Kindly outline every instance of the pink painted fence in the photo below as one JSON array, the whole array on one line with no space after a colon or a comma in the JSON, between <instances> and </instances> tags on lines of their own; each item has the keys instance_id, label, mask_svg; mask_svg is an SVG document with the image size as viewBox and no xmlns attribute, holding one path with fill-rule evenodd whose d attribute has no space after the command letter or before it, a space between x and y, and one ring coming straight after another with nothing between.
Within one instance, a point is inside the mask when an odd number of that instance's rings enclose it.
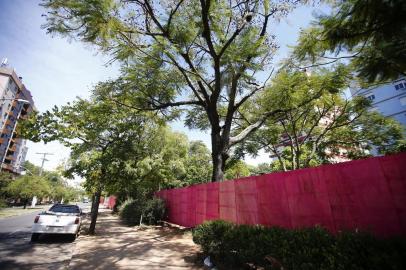
<instances>
[{"instance_id":1,"label":"pink painted fence","mask_svg":"<svg viewBox=\"0 0 406 270\"><path fill-rule=\"evenodd\" d=\"M168 207L168 221L177 224L188 227L196 226L206 220L222 219L242 224L262 224L268 226L279 226L287 228L292 228L313 226L317 224L325 227L334 232L339 230L356 228L369 231L381 236L398 235L406 235L406 152L395 155L372 158L287 172L262 175L221 182L196 185L182 188L161 191L155 194L164 199Z\"/></svg>"}]
</instances>

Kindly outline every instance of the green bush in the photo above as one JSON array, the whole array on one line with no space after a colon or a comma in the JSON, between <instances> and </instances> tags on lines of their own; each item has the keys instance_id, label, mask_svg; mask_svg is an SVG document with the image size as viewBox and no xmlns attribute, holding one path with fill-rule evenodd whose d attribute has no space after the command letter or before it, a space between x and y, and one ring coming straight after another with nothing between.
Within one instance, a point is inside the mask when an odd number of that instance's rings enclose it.
<instances>
[{"instance_id":1,"label":"green bush","mask_svg":"<svg viewBox=\"0 0 406 270\"><path fill-rule=\"evenodd\" d=\"M7 207L7 203L6 202L4 199L0 198L0 208L4 208Z\"/></svg>"},{"instance_id":2,"label":"green bush","mask_svg":"<svg viewBox=\"0 0 406 270\"><path fill-rule=\"evenodd\" d=\"M156 225L159 221L164 219L166 212L166 208L164 200L157 198L154 197L153 199L147 201L143 209L143 223L150 225Z\"/></svg>"},{"instance_id":3,"label":"green bush","mask_svg":"<svg viewBox=\"0 0 406 270\"><path fill-rule=\"evenodd\" d=\"M229 268L244 267L249 263L269 269L278 269L282 266L286 269L370 269L406 269L406 239L378 239L366 233L350 232L342 232L335 235L320 227L290 230L276 227L269 228L261 226L237 225L223 221L210 221L196 227L193 232L193 240L202 247L204 253L211 256L214 262L220 265L225 265Z\"/></svg>"},{"instance_id":4,"label":"green bush","mask_svg":"<svg viewBox=\"0 0 406 270\"><path fill-rule=\"evenodd\" d=\"M124 201L120 207L119 214L124 223L131 226L139 225L142 217L142 223L149 225L155 225L159 221L163 219L165 215L166 211L165 203L162 199L158 198L152 198L154 199L146 200L141 199L135 200L128 200Z\"/></svg>"},{"instance_id":5,"label":"green bush","mask_svg":"<svg viewBox=\"0 0 406 270\"><path fill-rule=\"evenodd\" d=\"M120 209L119 213L120 217L126 225L128 225L132 226L137 225L140 223L140 219L142 214L143 204L142 202L130 199L131 200L128 200L124 201L120 207Z\"/></svg>"},{"instance_id":6,"label":"green bush","mask_svg":"<svg viewBox=\"0 0 406 270\"><path fill-rule=\"evenodd\" d=\"M232 223L220 220L215 220L217 221L206 222L200 225L194 229L193 234L193 241L198 244L202 247L204 253L209 254L214 258L230 258L231 255L225 256L224 252L228 251L229 253L232 252L229 247L225 247L225 244L230 244L229 240L230 238L228 233L233 231L234 226Z\"/></svg>"}]
</instances>

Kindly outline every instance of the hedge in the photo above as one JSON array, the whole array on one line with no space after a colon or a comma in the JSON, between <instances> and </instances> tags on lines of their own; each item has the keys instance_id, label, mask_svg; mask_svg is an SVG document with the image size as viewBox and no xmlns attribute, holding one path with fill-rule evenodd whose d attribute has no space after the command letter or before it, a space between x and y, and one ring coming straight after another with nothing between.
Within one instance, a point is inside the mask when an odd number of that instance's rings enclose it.
<instances>
[{"instance_id":1,"label":"hedge","mask_svg":"<svg viewBox=\"0 0 406 270\"><path fill-rule=\"evenodd\" d=\"M124 202L121 206L119 210L119 214L124 223L131 226L139 225L142 217L142 223L149 225L155 225L164 218L166 211L165 203L162 199L158 198L154 198L147 200L128 200Z\"/></svg>"},{"instance_id":2,"label":"hedge","mask_svg":"<svg viewBox=\"0 0 406 270\"><path fill-rule=\"evenodd\" d=\"M250 264L265 267L265 269L343 269L381 269L406 269L406 238L378 239L367 233L351 231L343 232L333 235L323 228L317 227L290 230L285 228L244 225L238 225L228 222L219 220L204 223L193 230L193 240L202 247L203 252L211 257L215 264L226 265L225 269L232 269L246 266Z\"/></svg>"}]
</instances>

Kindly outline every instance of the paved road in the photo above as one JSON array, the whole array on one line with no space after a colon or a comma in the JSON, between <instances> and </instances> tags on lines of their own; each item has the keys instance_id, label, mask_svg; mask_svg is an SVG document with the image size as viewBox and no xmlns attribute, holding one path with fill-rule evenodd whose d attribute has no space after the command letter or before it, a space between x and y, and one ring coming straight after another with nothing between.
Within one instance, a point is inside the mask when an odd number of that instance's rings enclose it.
<instances>
[{"instance_id":1,"label":"paved road","mask_svg":"<svg viewBox=\"0 0 406 270\"><path fill-rule=\"evenodd\" d=\"M33 212L25 215L0 219L0 270L11 269L66 269L72 256L73 251L76 243L72 242L71 238L63 235L42 235L37 243L30 243L31 232L30 232L32 224L37 212ZM81 207L88 206L82 204Z\"/></svg>"}]
</instances>

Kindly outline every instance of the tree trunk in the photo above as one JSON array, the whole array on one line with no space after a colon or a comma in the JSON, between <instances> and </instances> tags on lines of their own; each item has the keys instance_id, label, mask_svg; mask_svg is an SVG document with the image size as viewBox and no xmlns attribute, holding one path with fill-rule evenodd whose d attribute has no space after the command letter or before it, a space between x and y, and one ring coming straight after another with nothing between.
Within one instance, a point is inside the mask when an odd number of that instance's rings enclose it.
<instances>
[{"instance_id":1,"label":"tree trunk","mask_svg":"<svg viewBox=\"0 0 406 270\"><path fill-rule=\"evenodd\" d=\"M224 180L224 175L226 162L229 156L226 150L226 147L224 147L224 143L221 139L220 137L213 139L213 135L212 137L212 161L213 165L212 178L212 182L220 181Z\"/></svg>"},{"instance_id":2,"label":"tree trunk","mask_svg":"<svg viewBox=\"0 0 406 270\"><path fill-rule=\"evenodd\" d=\"M224 179L224 168L222 156L220 153L212 153L212 161L213 165L212 178L212 182L221 181Z\"/></svg>"},{"instance_id":3,"label":"tree trunk","mask_svg":"<svg viewBox=\"0 0 406 270\"><path fill-rule=\"evenodd\" d=\"M98 212L101 195L101 188L99 188L95 193L93 196L92 206L91 211L91 222L89 228L89 234L93 235L95 232L95 228L98 215Z\"/></svg>"},{"instance_id":4,"label":"tree trunk","mask_svg":"<svg viewBox=\"0 0 406 270\"><path fill-rule=\"evenodd\" d=\"M24 201L24 205L23 209L26 209L26 207L28 203L28 199L25 199Z\"/></svg>"}]
</instances>

